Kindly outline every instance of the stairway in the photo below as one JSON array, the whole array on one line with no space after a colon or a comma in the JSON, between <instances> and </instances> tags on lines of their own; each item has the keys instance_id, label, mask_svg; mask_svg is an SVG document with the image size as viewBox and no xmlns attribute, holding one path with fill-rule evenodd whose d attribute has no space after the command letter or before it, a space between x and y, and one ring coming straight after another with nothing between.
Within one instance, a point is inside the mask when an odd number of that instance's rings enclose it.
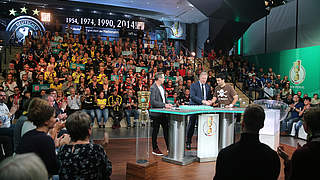
<instances>
[{"instance_id":1,"label":"stairway","mask_svg":"<svg viewBox=\"0 0 320 180\"><path fill-rule=\"evenodd\" d=\"M246 108L249 104L249 99L239 88L235 87L235 91L237 92L239 98L238 103L239 101L240 108ZM242 83L238 82L237 85L237 86L241 88L242 87ZM225 83L228 84L233 87L234 87L232 83Z\"/></svg>"},{"instance_id":2,"label":"stairway","mask_svg":"<svg viewBox=\"0 0 320 180\"><path fill-rule=\"evenodd\" d=\"M0 54L1 58L0 56L1 62L1 67L2 71L4 71L8 69L9 63L10 61L15 59L15 57L16 53L20 53L22 49L22 47L10 46L12 47L9 46L5 47L4 46L3 52L2 50ZM2 72L0 72L1 76L0 74L0 82L1 82L6 78L2 77Z\"/></svg>"}]
</instances>

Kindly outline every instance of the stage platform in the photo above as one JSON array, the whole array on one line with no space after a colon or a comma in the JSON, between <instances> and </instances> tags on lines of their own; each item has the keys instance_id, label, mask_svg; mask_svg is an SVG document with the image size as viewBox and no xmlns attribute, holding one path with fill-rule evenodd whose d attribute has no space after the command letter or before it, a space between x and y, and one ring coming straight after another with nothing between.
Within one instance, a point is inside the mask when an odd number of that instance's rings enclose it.
<instances>
[{"instance_id":1,"label":"stage platform","mask_svg":"<svg viewBox=\"0 0 320 180\"><path fill-rule=\"evenodd\" d=\"M135 161L135 129L133 128L130 129L122 128L115 130L108 128L102 129L94 128L94 131L101 133L108 132L110 139L109 144L104 147L106 151L113 164L113 172L111 178L113 180L122 180L126 179L126 163L129 161ZM150 153L151 161L158 161L158 169L157 174L155 179L159 179L176 180L178 179L193 180L199 179L204 180L212 180L215 172L215 162L202 163L196 162L189 165L185 166L176 165L164 162L161 156L155 156L151 154L151 142L150 145ZM280 144L284 145L290 155L292 154L298 142L303 145L306 141L299 139L295 139L292 137L280 137ZM159 135L158 142L160 149L165 153L166 148L164 140L162 136L162 129L160 129ZM283 166L282 165L279 180L283 180L284 178ZM196 150L196 144L192 144L194 148L190 151ZM192 142L196 142L196 137L194 136L194 141ZM94 137L97 133L93 133Z\"/></svg>"}]
</instances>

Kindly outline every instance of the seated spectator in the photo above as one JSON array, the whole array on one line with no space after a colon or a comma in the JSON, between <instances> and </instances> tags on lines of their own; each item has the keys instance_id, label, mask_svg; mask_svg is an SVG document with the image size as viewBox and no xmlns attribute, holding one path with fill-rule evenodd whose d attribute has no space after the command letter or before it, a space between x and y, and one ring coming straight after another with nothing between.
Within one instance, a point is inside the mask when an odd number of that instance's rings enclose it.
<instances>
[{"instance_id":1,"label":"seated spectator","mask_svg":"<svg viewBox=\"0 0 320 180\"><path fill-rule=\"evenodd\" d=\"M94 109L95 103L94 96L91 95L91 92L89 88L86 88L85 91L85 95L81 97L82 111L88 114L89 115L90 115L92 122L91 122L93 127L94 124L95 113L94 111L95 107Z\"/></svg>"},{"instance_id":2,"label":"seated spectator","mask_svg":"<svg viewBox=\"0 0 320 180\"><path fill-rule=\"evenodd\" d=\"M304 105L303 109L299 112L299 117L301 117L297 123L294 128L295 128L295 137L298 138L298 136L299 130L303 123L303 121L302 120L304 115L307 111L308 110L311 108L311 99L310 97L306 97L305 99L304 97Z\"/></svg>"},{"instance_id":3,"label":"seated spectator","mask_svg":"<svg viewBox=\"0 0 320 180\"><path fill-rule=\"evenodd\" d=\"M100 129L101 127L105 128L105 123L106 123L108 119L109 111L107 106L107 102L108 100L105 95L103 91L101 91L98 96L99 97L95 97L96 107L95 111L97 116L97 121ZM102 123L101 119L103 115L104 120Z\"/></svg>"},{"instance_id":4,"label":"seated spectator","mask_svg":"<svg viewBox=\"0 0 320 180\"><path fill-rule=\"evenodd\" d=\"M90 124L91 123L90 116L83 112L78 111L74 113L69 116L66 122L66 128L70 134L71 140L70 144L63 145L58 152L58 159L61 164L59 172L59 179L63 180L66 179L93 179L91 180L100 179L110 179L112 171L112 166L111 162L108 157L101 145L95 144L90 143L90 137L92 130Z\"/></svg>"},{"instance_id":5,"label":"seated spectator","mask_svg":"<svg viewBox=\"0 0 320 180\"><path fill-rule=\"evenodd\" d=\"M4 88L4 90L6 94L7 97L8 95L8 97L14 94L14 88L17 87L17 84L15 80L14 82L13 75L9 73L7 76L7 78L2 84L2 85Z\"/></svg>"},{"instance_id":6,"label":"seated spectator","mask_svg":"<svg viewBox=\"0 0 320 180\"><path fill-rule=\"evenodd\" d=\"M313 97L311 101L312 106L319 106L320 104L320 98L319 100L318 95L316 92L313 96Z\"/></svg>"},{"instance_id":7,"label":"seated spectator","mask_svg":"<svg viewBox=\"0 0 320 180\"><path fill-rule=\"evenodd\" d=\"M293 95L292 94L288 94L287 97L284 98L284 102L289 105L292 104L293 104Z\"/></svg>"},{"instance_id":8,"label":"seated spectator","mask_svg":"<svg viewBox=\"0 0 320 180\"><path fill-rule=\"evenodd\" d=\"M108 105L110 108L110 115L113 119L113 123L112 127L113 129L120 128L120 122L123 116L122 111L122 102L123 104L122 96L119 95L117 90L115 90L111 93L113 94L108 98Z\"/></svg>"},{"instance_id":9,"label":"seated spectator","mask_svg":"<svg viewBox=\"0 0 320 180\"><path fill-rule=\"evenodd\" d=\"M282 93L281 94L282 98L286 98L290 93L291 95L293 91L292 90L290 87L290 83L288 83L290 82L286 83L284 88L282 89Z\"/></svg>"},{"instance_id":10,"label":"seated spectator","mask_svg":"<svg viewBox=\"0 0 320 180\"><path fill-rule=\"evenodd\" d=\"M28 64L25 64L24 66L24 70L20 72L20 79L22 79L22 77L25 73L27 76L27 78L29 82L32 82L33 80L33 74L30 70L30 68Z\"/></svg>"},{"instance_id":11,"label":"seated spectator","mask_svg":"<svg viewBox=\"0 0 320 180\"><path fill-rule=\"evenodd\" d=\"M6 95L4 91L2 90L0 90L0 128L10 128L11 126L11 120L13 116L17 110L18 109L18 105L14 103L10 110L9 112L9 110L6 104L5 105L6 99Z\"/></svg>"},{"instance_id":12,"label":"seated spectator","mask_svg":"<svg viewBox=\"0 0 320 180\"><path fill-rule=\"evenodd\" d=\"M73 82L72 75L68 75L67 77L67 81L64 82L62 86L62 90L67 94L70 92L70 88L75 88L75 89L77 88L77 84Z\"/></svg>"},{"instance_id":13,"label":"seated spectator","mask_svg":"<svg viewBox=\"0 0 320 180\"><path fill-rule=\"evenodd\" d=\"M308 135L308 139L306 144L301 147L298 143L298 147L293 153L291 160L285 151L284 147L279 146L278 151L279 156L284 159L285 180L290 180L313 179L318 176L318 166L315 165L320 161L320 153L319 155L320 147L320 143L319 139L320 135L320 108L311 107L304 115L303 118L303 125L304 129Z\"/></svg>"},{"instance_id":14,"label":"seated spectator","mask_svg":"<svg viewBox=\"0 0 320 180\"><path fill-rule=\"evenodd\" d=\"M259 97L258 98L261 98L263 96L262 85L261 81L255 78L257 77L254 75L252 75L248 83L249 97L252 98L252 92L256 93L257 92L259 93ZM256 98L258 97L254 97Z\"/></svg>"},{"instance_id":15,"label":"seated spectator","mask_svg":"<svg viewBox=\"0 0 320 180\"><path fill-rule=\"evenodd\" d=\"M264 109L260 106L255 104L251 104L245 109L243 121L241 123L242 131L240 141L225 148L220 151L217 158L216 165L216 173L213 179L218 180L222 179L225 180L237 179L256 180L277 180L280 173L280 160L276 152L267 145L260 142L259 137L259 130L264 127L265 114ZM247 172L249 168L251 172ZM232 170L232 173L229 171Z\"/></svg>"},{"instance_id":16,"label":"seated spectator","mask_svg":"<svg viewBox=\"0 0 320 180\"><path fill-rule=\"evenodd\" d=\"M41 159L36 154L32 153L25 153L27 154L16 155L9 158L1 162L0 167L0 179L3 180L47 180L48 178L48 173L46 169L45 165Z\"/></svg>"},{"instance_id":17,"label":"seated spectator","mask_svg":"<svg viewBox=\"0 0 320 180\"><path fill-rule=\"evenodd\" d=\"M298 95L295 94L293 97L293 104L290 104L290 113L289 113L287 118L282 121L281 120L280 129L281 135L287 135L291 133L292 127L294 122L298 122L301 117L299 114L303 109L304 106L302 102L301 104L299 101Z\"/></svg>"},{"instance_id":18,"label":"seated spectator","mask_svg":"<svg viewBox=\"0 0 320 180\"><path fill-rule=\"evenodd\" d=\"M31 106L28 110L28 118L37 128L29 131L23 135L21 142L16 149L16 153L19 154L29 153L32 152L36 154L41 158L44 163L49 174L49 176L57 174L59 168L56 156L55 149L55 143L53 139L48 135L49 130L53 128L56 122L55 114L55 110L47 101L37 98L35 98L29 103L33 104L34 103L39 105L35 106ZM60 139L64 141L62 142L67 142L68 137L67 135Z\"/></svg>"},{"instance_id":19,"label":"seated spectator","mask_svg":"<svg viewBox=\"0 0 320 180\"><path fill-rule=\"evenodd\" d=\"M136 126L136 122L138 121L139 117L139 113L137 107L138 109L138 101L136 97L134 95L132 90L128 90L128 94L125 96L124 101L125 112L126 116L127 124L127 128L134 127ZM130 116L134 115L134 123L132 127L131 124Z\"/></svg>"},{"instance_id":20,"label":"seated spectator","mask_svg":"<svg viewBox=\"0 0 320 180\"><path fill-rule=\"evenodd\" d=\"M54 77L54 79L52 83L50 84L50 88L58 90L62 90L62 83L60 82L58 77Z\"/></svg>"},{"instance_id":21,"label":"seated spectator","mask_svg":"<svg viewBox=\"0 0 320 180\"><path fill-rule=\"evenodd\" d=\"M180 93L177 98L178 105L189 105L190 101L190 91L191 90L187 89L186 88L185 93Z\"/></svg>"},{"instance_id":22,"label":"seated spectator","mask_svg":"<svg viewBox=\"0 0 320 180\"><path fill-rule=\"evenodd\" d=\"M267 83L266 87L264 87L264 98L270 99L271 100L274 96L274 90L271 86L271 83Z\"/></svg>"},{"instance_id":23,"label":"seated spectator","mask_svg":"<svg viewBox=\"0 0 320 180\"><path fill-rule=\"evenodd\" d=\"M70 96L67 97L68 107L68 112L67 114L69 115L75 112L76 111L80 110L81 106L81 101L80 96L78 93L76 96L76 92L74 88L72 87L70 90Z\"/></svg>"},{"instance_id":24,"label":"seated spectator","mask_svg":"<svg viewBox=\"0 0 320 180\"><path fill-rule=\"evenodd\" d=\"M54 66L51 65L47 67L47 70L44 74L44 79L50 84L52 84L54 80L54 79L57 75L56 71L54 70Z\"/></svg>"}]
</instances>

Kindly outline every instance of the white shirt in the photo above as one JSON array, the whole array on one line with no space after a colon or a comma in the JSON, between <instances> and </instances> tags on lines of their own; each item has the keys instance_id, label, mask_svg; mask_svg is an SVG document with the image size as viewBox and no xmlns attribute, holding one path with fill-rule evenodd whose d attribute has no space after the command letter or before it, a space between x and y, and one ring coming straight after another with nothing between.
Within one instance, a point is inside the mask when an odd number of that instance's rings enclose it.
<instances>
[{"instance_id":1,"label":"white shirt","mask_svg":"<svg viewBox=\"0 0 320 180\"><path fill-rule=\"evenodd\" d=\"M203 90L204 91L204 99L205 101L207 96L206 92L206 90L205 86L206 88L205 84L203 84L199 81L201 92L201 94ZM202 84L204 88L205 89L202 89Z\"/></svg>"},{"instance_id":2,"label":"white shirt","mask_svg":"<svg viewBox=\"0 0 320 180\"><path fill-rule=\"evenodd\" d=\"M7 104L1 103L0 104L0 121L2 121L2 126L0 127L5 128L9 128L11 124L9 116L9 110L7 106L5 105Z\"/></svg>"},{"instance_id":3,"label":"white shirt","mask_svg":"<svg viewBox=\"0 0 320 180\"><path fill-rule=\"evenodd\" d=\"M165 92L162 86L158 86L158 87L160 91L161 97L162 95L163 103L165 103Z\"/></svg>"}]
</instances>

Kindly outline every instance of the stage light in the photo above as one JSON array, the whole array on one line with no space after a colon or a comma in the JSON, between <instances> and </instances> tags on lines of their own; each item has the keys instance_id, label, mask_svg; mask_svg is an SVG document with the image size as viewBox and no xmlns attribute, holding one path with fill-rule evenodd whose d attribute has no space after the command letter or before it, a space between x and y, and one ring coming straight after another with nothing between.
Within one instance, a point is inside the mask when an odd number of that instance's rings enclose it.
<instances>
[{"instance_id":1,"label":"stage light","mask_svg":"<svg viewBox=\"0 0 320 180\"><path fill-rule=\"evenodd\" d=\"M44 22L50 22L51 20L51 13L41 12L41 21Z\"/></svg>"}]
</instances>

